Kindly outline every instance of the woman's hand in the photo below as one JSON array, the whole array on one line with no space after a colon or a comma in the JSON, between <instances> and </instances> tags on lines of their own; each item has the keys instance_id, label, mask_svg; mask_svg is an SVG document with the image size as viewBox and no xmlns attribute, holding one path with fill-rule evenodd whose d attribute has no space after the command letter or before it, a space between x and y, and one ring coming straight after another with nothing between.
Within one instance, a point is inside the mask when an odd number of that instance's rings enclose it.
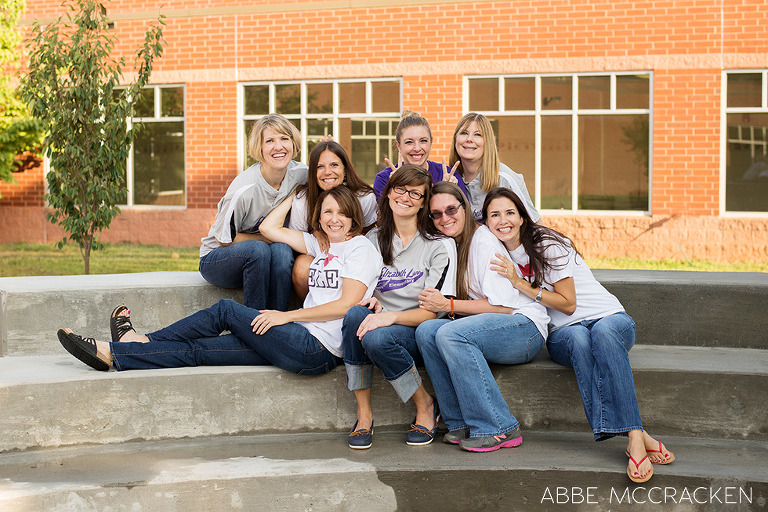
<instances>
[{"instance_id":1,"label":"woman's hand","mask_svg":"<svg viewBox=\"0 0 768 512\"><path fill-rule=\"evenodd\" d=\"M444 296L435 288L425 288L420 294L418 298L419 300L419 307L426 310L434 313L445 312L450 312L450 300Z\"/></svg>"},{"instance_id":2,"label":"woman's hand","mask_svg":"<svg viewBox=\"0 0 768 512\"><path fill-rule=\"evenodd\" d=\"M371 298L365 299L357 304L358 305L366 307L371 310L375 313L380 313L383 308L380 302L374 297L369 297Z\"/></svg>"},{"instance_id":3,"label":"woman's hand","mask_svg":"<svg viewBox=\"0 0 768 512\"><path fill-rule=\"evenodd\" d=\"M399 163L397 166L393 165L391 161L386 156L384 159L385 162L388 167L392 170L392 174L405 163L400 152L398 152L398 155L397 160Z\"/></svg>"},{"instance_id":4,"label":"woman's hand","mask_svg":"<svg viewBox=\"0 0 768 512\"><path fill-rule=\"evenodd\" d=\"M271 327L285 324L291 321L287 312L275 310L263 310L258 316L254 318L251 324L254 333L262 335L268 331Z\"/></svg>"},{"instance_id":5,"label":"woman's hand","mask_svg":"<svg viewBox=\"0 0 768 512\"><path fill-rule=\"evenodd\" d=\"M393 325L396 319L395 313L391 312L381 312L366 316L358 328L357 333L358 338L361 339L368 332L378 328Z\"/></svg>"},{"instance_id":6,"label":"woman's hand","mask_svg":"<svg viewBox=\"0 0 768 512\"><path fill-rule=\"evenodd\" d=\"M454 175L457 169L461 162L460 160L457 160L453 167L451 169L448 173L447 167L445 163L445 159L441 159L443 174L443 181L447 181L458 185L458 180Z\"/></svg>"},{"instance_id":7,"label":"woman's hand","mask_svg":"<svg viewBox=\"0 0 768 512\"><path fill-rule=\"evenodd\" d=\"M518 275L515 267L515 263L510 260L504 255L497 253L495 255L499 260L491 260L491 264L490 269L497 272L500 275L507 278L515 288L520 289L522 285L530 288L531 284L527 281Z\"/></svg>"}]
</instances>

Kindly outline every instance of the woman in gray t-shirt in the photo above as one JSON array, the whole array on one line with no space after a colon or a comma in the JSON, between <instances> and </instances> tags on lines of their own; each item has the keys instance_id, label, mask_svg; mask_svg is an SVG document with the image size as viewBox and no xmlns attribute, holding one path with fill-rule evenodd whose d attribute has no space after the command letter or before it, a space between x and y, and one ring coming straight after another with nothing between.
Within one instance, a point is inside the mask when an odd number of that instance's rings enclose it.
<instances>
[{"instance_id":1,"label":"woman in gray t-shirt","mask_svg":"<svg viewBox=\"0 0 768 512\"><path fill-rule=\"evenodd\" d=\"M272 243L258 231L263 219L300 185L307 181L307 167L291 159L299 153L300 133L285 117L272 113L258 120L251 130L248 141L248 152L257 162L236 177L219 203L215 220L201 246L199 270L205 281L226 288L244 288L244 305L259 310L266 309L287 310L292 290L291 274L294 258L293 250L285 243Z\"/></svg>"},{"instance_id":2,"label":"woman in gray t-shirt","mask_svg":"<svg viewBox=\"0 0 768 512\"><path fill-rule=\"evenodd\" d=\"M437 317L434 313L419 308L418 296L426 288L436 288L446 295L454 295L456 250L453 239L428 236L426 228L431 176L427 171L415 165L406 164L391 177L384 190L379 207L379 226L367 235L382 255L383 263L373 298L353 308L346 314L342 331L344 359L348 375L349 389L355 392L358 406L357 422L348 438L349 447L362 450L371 446L373 433L373 415L371 405L371 373L375 363L405 403L412 397L417 410L416 416L408 433L407 445L424 445L432 442L439 417L438 402L425 390L416 367L421 361L415 338L416 327L422 322Z\"/></svg>"}]
</instances>

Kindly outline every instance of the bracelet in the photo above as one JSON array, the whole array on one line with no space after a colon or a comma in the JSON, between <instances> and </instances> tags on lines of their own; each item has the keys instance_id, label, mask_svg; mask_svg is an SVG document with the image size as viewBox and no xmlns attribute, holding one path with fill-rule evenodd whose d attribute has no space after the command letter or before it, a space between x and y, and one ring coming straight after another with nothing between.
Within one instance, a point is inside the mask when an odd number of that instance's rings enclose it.
<instances>
[{"instance_id":1,"label":"bracelet","mask_svg":"<svg viewBox=\"0 0 768 512\"><path fill-rule=\"evenodd\" d=\"M449 317L452 319L454 319L454 301L453 297L451 297L449 298L450 302L450 310Z\"/></svg>"},{"instance_id":2,"label":"bracelet","mask_svg":"<svg viewBox=\"0 0 768 512\"><path fill-rule=\"evenodd\" d=\"M544 290L543 286L540 288L538 293L534 300L535 300L536 303L540 303L542 299L542 294Z\"/></svg>"}]
</instances>

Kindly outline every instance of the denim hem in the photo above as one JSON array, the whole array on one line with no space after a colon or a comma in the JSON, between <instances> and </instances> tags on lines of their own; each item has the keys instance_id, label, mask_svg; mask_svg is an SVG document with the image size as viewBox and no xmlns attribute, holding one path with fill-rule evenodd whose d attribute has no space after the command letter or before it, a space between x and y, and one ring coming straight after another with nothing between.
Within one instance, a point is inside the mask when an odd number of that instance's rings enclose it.
<instances>
[{"instance_id":1,"label":"denim hem","mask_svg":"<svg viewBox=\"0 0 768 512\"><path fill-rule=\"evenodd\" d=\"M372 388L372 383L373 365L371 364L358 365L350 364L345 362L345 366L348 379L348 390L353 391Z\"/></svg>"},{"instance_id":2,"label":"denim hem","mask_svg":"<svg viewBox=\"0 0 768 512\"><path fill-rule=\"evenodd\" d=\"M602 441L616 437L620 436L627 437L629 431L637 430L644 431L643 426L634 426L621 429L616 429L608 430L604 429L600 430L594 430L593 433L595 441Z\"/></svg>"},{"instance_id":3,"label":"denim hem","mask_svg":"<svg viewBox=\"0 0 768 512\"><path fill-rule=\"evenodd\" d=\"M418 389L421 385L421 378L414 364L409 369L401 375L393 379L389 380L400 398L404 403L408 401Z\"/></svg>"},{"instance_id":4,"label":"denim hem","mask_svg":"<svg viewBox=\"0 0 768 512\"><path fill-rule=\"evenodd\" d=\"M502 435L512 432L516 430L520 433L519 428L520 424L516 421L512 427L505 429L500 432L492 433L475 433L470 427L470 438L487 437Z\"/></svg>"}]
</instances>

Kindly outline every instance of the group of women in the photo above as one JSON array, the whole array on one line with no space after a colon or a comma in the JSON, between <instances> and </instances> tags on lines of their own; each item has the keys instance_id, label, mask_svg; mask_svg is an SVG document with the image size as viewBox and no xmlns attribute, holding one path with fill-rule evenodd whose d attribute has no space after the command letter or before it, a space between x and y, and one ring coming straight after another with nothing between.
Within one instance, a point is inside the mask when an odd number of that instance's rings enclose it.
<instances>
[{"instance_id":1,"label":"group of women","mask_svg":"<svg viewBox=\"0 0 768 512\"><path fill-rule=\"evenodd\" d=\"M99 371L206 365L273 365L301 375L324 374L343 362L357 402L356 422L347 438L350 448L367 449L373 444L374 424L371 391L373 365L379 368L404 403L412 399L417 412L405 438L408 445L425 445L433 442L441 416L448 429L442 440L477 453L521 445L520 424L508 408L488 364L519 364L533 360L545 344L553 361L574 368L584 407L596 440L627 435L628 476L637 483L650 479L654 464L672 463L674 455L642 429L628 356L635 339L635 325L616 298L597 282L568 237L541 225L521 176L500 163L491 123L482 114L468 113L456 126L448 166L429 161L432 138L427 120L406 110L396 132L399 166L391 165L377 175L372 189L358 176L342 146L328 139L313 148L308 167L294 161L300 136L289 121L276 113L260 119L249 134L248 149L256 163L237 177L218 206L216 218L201 248L200 272L206 280L223 287L244 287L244 305L227 299L152 333L141 335L134 330L127 306L117 306L110 316L111 342L99 341L62 329L57 333L61 344L74 356ZM305 297L302 309L286 311L292 292ZM417 369L425 366L436 395L429 394Z\"/></svg>"}]
</instances>

